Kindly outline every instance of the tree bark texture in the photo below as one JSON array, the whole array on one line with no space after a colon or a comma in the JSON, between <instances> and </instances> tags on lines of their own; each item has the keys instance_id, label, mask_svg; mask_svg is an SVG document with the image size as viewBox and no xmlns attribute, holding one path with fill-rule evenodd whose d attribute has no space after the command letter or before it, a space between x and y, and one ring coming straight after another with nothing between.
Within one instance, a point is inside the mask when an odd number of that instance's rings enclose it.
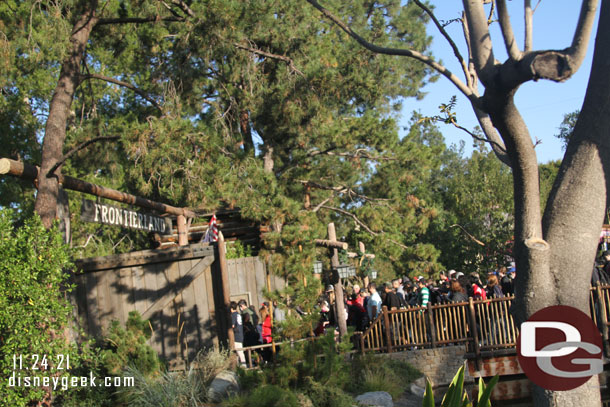
<instances>
[{"instance_id":1,"label":"tree bark texture","mask_svg":"<svg viewBox=\"0 0 610 407\"><path fill-rule=\"evenodd\" d=\"M40 216L45 227L50 227L56 216L59 183L57 177L53 174L48 174L50 169L62 158L68 118L75 91L79 85L80 77L80 67L83 59L86 46L91 32L97 20L95 13L97 5L97 0L86 1L85 9L75 24L71 35L67 56L62 65L57 85L50 103L49 114L46 124L42 150L41 172L38 181L38 190L35 205L35 210Z\"/></svg>"}]
</instances>

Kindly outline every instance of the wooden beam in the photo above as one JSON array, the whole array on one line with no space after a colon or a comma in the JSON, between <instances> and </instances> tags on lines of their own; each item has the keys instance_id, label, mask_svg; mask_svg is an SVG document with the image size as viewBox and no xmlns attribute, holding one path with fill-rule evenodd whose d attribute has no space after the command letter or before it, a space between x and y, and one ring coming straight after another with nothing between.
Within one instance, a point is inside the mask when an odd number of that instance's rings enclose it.
<instances>
[{"instance_id":1,"label":"wooden beam","mask_svg":"<svg viewBox=\"0 0 610 407\"><path fill-rule=\"evenodd\" d=\"M67 176L59 175L59 183L63 185L64 189L72 190L85 193L115 201L155 210L162 213L172 214L177 216L182 215L191 218L198 217L194 212L185 208L180 208L158 202L94 184ZM0 158L0 175L7 174L17 177L34 181L39 175L39 167L30 165L25 163L5 158Z\"/></svg>"},{"instance_id":2,"label":"wooden beam","mask_svg":"<svg viewBox=\"0 0 610 407\"><path fill-rule=\"evenodd\" d=\"M335 300L335 315L339 330L339 339L343 340L347 338L347 328L346 321L344 317L345 313L344 303L343 288L340 276L338 282L334 284ZM328 242L333 243L342 243L336 241L336 235L335 226L333 222L329 223L327 228L328 234ZM332 256L331 257L331 266L336 269L339 265L338 251L336 247L331 249ZM344 250L348 249L346 242Z\"/></svg>"},{"instance_id":3,"label":"wooden beam","mask_svg":"<svg viewBox=\"0 0 610 407\"><path fill-rule=\"evenodd\" d=\"M361 257L361 256L354 252L347 252L348 258L352 258ZM364 257L368 258L375 259L375 254L370 254L366 253L365 252Z\"/></svg>"},{"instance_id":4,"label":"wooden beam","mask_svg":"<svg viewBox=\"0 0 610 407\"><path fill-rule=\"evenodd\" d=\"M320 246L324 246L330 248L338 249L347 250L348 246L348 243L344 242L330 240L322 239L315 239L315 244Z\"/></svg>"},{"instance_id":5,"label":"wooden beam","mask_svg":"<svg viewBox=\"0 0 610 407\"><path fill-rule=\"evenodd\" d=\"M227 323L227 335L229 343L229 349L231 350L235 349L235 341L230 314L230 289L227 263L226 258L226 250L224 237L221 232L217 241L218 255L218 262L220 270L223 295L224 309L220 310L221 316Z\"/></svg>"},{"instance_id":6,"label":"wooden beam","mask_svg":"<svg viewBox=\"0 0 610 407\"><path fill-rule=\"evenodd\" d=\"M178 215L177 219L178 241L179 246L184 246L188 245L188 227L186 219L187 218L183 215Z\"/></svg>"},{"instance_id":7,"label":"wooden beam","mask_svg":"<svg viewBox=\"0 0 610 407\"><path fill-rule=\"evenodd\" d=\"M189 246L158 250L147 250L130 253L107 256L88 258L74 261L77 268L86 271L95 271L109 269L117 267L124 267L163 262L187 259L200 258L206 256L214 256L213 246L205 243L203 244L194 244Z\"/></svg>"},{"instance_id":8,"label":"wooden beam","mask_svg":"<svg viewBox=\"0 0 610 407\"><path fill-rule=\"evenodd\" d=\"M167 307L172 301L214 262L214 256L209 256L202 259L183 276L169 286L170 289L164 294L144 312L142 314L142 318L146 320L153 316L157 312Z\"/></svg>"}]
</instances>

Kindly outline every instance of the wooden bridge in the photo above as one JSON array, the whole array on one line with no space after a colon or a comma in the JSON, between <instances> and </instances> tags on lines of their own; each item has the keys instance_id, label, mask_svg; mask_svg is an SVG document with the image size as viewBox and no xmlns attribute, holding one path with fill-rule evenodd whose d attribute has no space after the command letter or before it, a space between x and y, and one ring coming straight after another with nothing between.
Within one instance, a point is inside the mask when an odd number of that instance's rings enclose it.
<instances>
[{"instance_id":1,"label":"wooden bridge","mask_svg":"<svg viewBox=\"0 0 610 407\"><path fill-rule=\"evenodd\" d=\"M465 344L468 350L468 357L476 360L479 366L482 357L514 354L519 333L510 311L514 296L500 298L474 301L471 297L468 302L439 304L425 307L412 307L404 309L392 310L383 307L382 312L363 333L356 333L360 352L390 352L409 350L416 348L434 348ZM592 287L590 293L590 314L602 333L604 345L604 352L608 357L608 327L610 304L610 285Z\"/></svg>"},{"instance_id":2,"label":"wooden bridge","mask_svg":"<svg viewBox=\"0 0 610 407\"><path fill-rule=\"evenodd\" d=\"M436 304L425 307L416 306L395 310L389 310L384 306L378 316L364 332L355 332L353 339L358 352L390 353L416 349L437 348L459 345L465 345L467 349L466 358L475 360L478 369L484 357L511 355L516 354L516 347L519 331L510 312L514 296L484 300L474 300L470 298L468 302ZM608 329L610 318L610 285L597 286L590 289L590 315L602 334L605 356L610 358L610 344L608 336ZM251 352L274 346L271 344L242 348L250 360Z\"/></svg>"}]
</instances>

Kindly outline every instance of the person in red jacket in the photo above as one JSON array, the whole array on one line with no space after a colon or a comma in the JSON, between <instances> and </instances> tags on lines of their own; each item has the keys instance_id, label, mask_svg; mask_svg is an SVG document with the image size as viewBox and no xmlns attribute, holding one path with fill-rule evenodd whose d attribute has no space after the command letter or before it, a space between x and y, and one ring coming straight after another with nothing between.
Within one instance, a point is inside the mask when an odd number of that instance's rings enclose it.
<instances>
[{"instance_id":1,"label":"person in red jacket","mask_svg":"<svg viewBox=\"0 0 610 407\"><path fill-rule=\"evenodd\" d=\"M260 322L258 326L261 336L261 342L264 344L268 344L272 342L272 324L271 319L268 308L263 306L259 309L260 318ZM267 362L271 361L271 349L268 347L262 349L261 354L263 360Z\"/></svg>"}]
</instances>

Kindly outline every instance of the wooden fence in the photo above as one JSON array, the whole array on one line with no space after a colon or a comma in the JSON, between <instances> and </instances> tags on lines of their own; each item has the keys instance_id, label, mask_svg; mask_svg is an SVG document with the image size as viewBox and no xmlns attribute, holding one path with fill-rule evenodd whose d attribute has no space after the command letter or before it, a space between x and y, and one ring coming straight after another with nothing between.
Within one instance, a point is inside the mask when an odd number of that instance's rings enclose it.
<instances>
[{"instance_id":1,"label":"wooden fence","mask_svg":"<svg viewBox=\"0 0 610 407\"><path fill-rule=\"evenodd\" d=\"M229 325L229 312L225 310L221 275L218 263L216 245L196 244L162 250L150 250L112 256L86 259L77 261L77 266L82 272L74 275L73 281L76 286L73 295L81 327L90 335L98 337L107 332L111 320L118 320L123 326L130 311L136 310L151 323L152 337L149 342L161 357L168 361L171 367L178 367L191 360L201 348L226 344ZM244 299L258 309L263 300L262 293L263 288L280 289L285 286L282 280L274 276L267 276L263 262L256 257L227 260L230 300Z\"/></svg>"},{"instance_id":2,"label":"wooden fence","mask_svg":"<svg viewBox=\"0 0 610 407\"><path fill-rule=\"evenodd\" d=\"M507 351L512 352L516 345L519 332L509 311L514 297L506 297L482 301L471 299L467 302L432 305L396 310L388 310L385 306L379 315L363 333L356 333L360 351L392 352L418 348L447 346L465 343L470 354L479 360L482 354L489 353L499 354ZM592 318L600 329L604 340L605 352L608 356L608 322L610 318L610 286L597 286L591 289L590 306Z\"/></svg>"}]
</instances>

